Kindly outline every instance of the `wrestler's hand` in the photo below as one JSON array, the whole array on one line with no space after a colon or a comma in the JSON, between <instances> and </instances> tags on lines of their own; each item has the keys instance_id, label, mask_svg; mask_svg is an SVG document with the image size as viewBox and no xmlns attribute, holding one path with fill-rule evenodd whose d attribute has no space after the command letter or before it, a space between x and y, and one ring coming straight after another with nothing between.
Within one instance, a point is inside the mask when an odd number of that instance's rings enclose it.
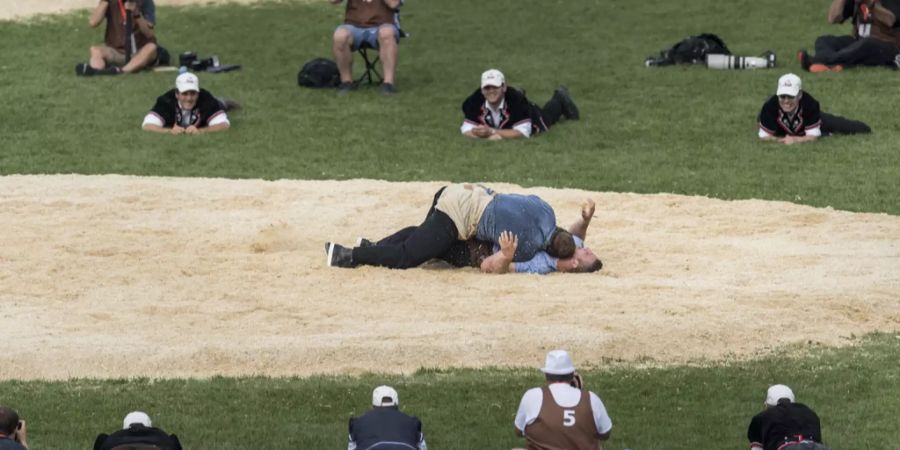
<instances>
[{"instance_id":1,"label":"wrestler's hand","mask_svg":"<svg viewBox=\"0 0 900 450\"><path fill-rule=\"evenodd\" d=\"M586 222L590 222L594 215L596 207L595 203L592 199L588 198L583 201L581 208L581 213L582 219Z\"/></svg>"},{"instance_id":2,"label":"wrestler's hand","mask_svg":"<svg viewBox=\"0 0 900 450\"><path fill-rule=\"evenodd\" d=\"M184 129L184 133L187 134L199 134L201 133L199 129L194 125L191 125Z\"/></svg>"},{"instance_id":3,"label":"wrestler's hand","mask_svg":"<svg viewBox=\"0 0 900 450\"><path fill-rule=\"evenodd\" d=\"M511 261L513 258L518 245L517 236L512 233L508 231L503 231L500 235L499 240L500 248L500 252L503 256L505 258Z\"/></svg>"},{"instance_id":4,"label":"wrestler's hand","mask_svg":"<svg viewBox=\"0 0 900 450\"><path fill-rule=\"evenodd\" d=\"M170 134L177 135L182 134L186 131L185 130L184 128L177 125L175 125L169 130Z\"/></svg>"}]
</instances>

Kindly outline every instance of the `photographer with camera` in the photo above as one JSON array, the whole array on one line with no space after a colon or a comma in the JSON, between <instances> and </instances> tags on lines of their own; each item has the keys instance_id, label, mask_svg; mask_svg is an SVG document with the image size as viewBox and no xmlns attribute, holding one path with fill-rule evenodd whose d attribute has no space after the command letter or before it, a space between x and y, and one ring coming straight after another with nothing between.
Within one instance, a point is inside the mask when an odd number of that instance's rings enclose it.
<instances>
[{"instance_id":1,"label":"photographer with camera","mask_svg":"<svg viewBox=\"0 0 900 450\"><path fill-rule=\"evenodd\" d=\"M839 36L827 35L818 37L815 42L815 55L809 55L806 50L800 50L798 57L803 69L814 73L827 72L841 72L845 67L860 66L891 66L900 69L900 0L832 0L828 13L828 21L832 24L844 23L848 19L852 19L852 35Z\"/></svg>"},{"instance_id":2,"label":"photographer with camera","mask_svg":"<svg viewBox=\"0 0 900 450\"><path fill-rule=\"evenodd\" d=\"M158 97L154 106L144 119L142 125L142 130L160 133L176 134L197 134L224 131L230 127L230 122L225 111L240 107L236 102L215 96L208 91L199 87L199 79L194 73L186 72L179 75L176 79L175 88Z\"/></svg>"},{"instance_id":3,"label":"photographer with camera","mask_svg":"<svg viewBox=\"0 0 900 450\"><path fill-rule=\"evenodd\" d=\"M90 47L90 62L76 64L76 74L82 76L105 75L113 75L136 72L155 63L159 54L154 31L155 8L152 0L101 0L90 15L89 24L93 28L106 20L105 45Z\"/></svg>"},{"instance_id":4,"label":"photographer with camera","mask_svg":"<svg viewBox=\"0 0 900 450\"><path fill-rule=\"evenodd\" d=\"M20 419L18 413L11 408L4 406L0 406L0 450L28 450L27 439L27 431L25 421Z\"/></svg>"},{"instance_id":5,"label":"photographer with camera","mask_svg":"<svg viewBox=\"0 0 900 450\"><path fill-rule=\"evenodd\" d=\"M802 82L796 74L788 73L779 78L776 95L771 96L763 106L758 116L758 135L760 139L776 141L785 144L791 144L814 141L820 137L835 134L855 134L870 133L871 129L865 123L822 112L818 101L802 89Z\"/></svg>"},{"instance_id":6,"label":"photographer with camera","mask_svg":"<svg viewBox=\"0 0 900 450\"><path fill-rule=\"evenodd\" d=\"M583 389L582 378L577 374L569 353L563 350L553 350L546 355L545 366L541 370L545 375L547 385L529 390L523 395L514 423L517 435L526 438L528 450L552 448L578 450L598 450L601 442L609 439L612 427L612 423L603 403L596 394Z\"/></svg>"}]
</instances>

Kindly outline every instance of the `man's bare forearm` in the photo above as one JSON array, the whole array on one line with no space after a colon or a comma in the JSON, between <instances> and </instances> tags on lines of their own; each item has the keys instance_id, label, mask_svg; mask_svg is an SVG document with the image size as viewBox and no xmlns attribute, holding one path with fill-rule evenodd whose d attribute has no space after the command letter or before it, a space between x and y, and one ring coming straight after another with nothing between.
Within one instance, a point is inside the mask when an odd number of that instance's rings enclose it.
<instances>
[{"instance_id":1,"label":"man's bare forearm","mask_svg":"<svg viewBox=\"0 0 900 450\"><path fill-rule=\"evenodd\" d=\"M894 13L888 9L883 6L879 3L873 3L872 12L876 20L880 22L884 25L888 27L893 27L896 21L896 17Z\"/></svg>"},{"instance_id":2,"label":"man's bare forearm","mask_svg":"<svg viewBox=\"0 0 900 450\"><path fill-rule=\"evenodd\" d=\"M828 13L828 22L832 24L840 23L843 18L843 11L846 0L832 0Z\"/></svg>"},{"instance_id":3,"label":"man's bare forearm","mask_svg":"<svg viewBox=\"0 0 900 450\"><path fill-rule=\"evenodd\" d=\"M98 26L105 18L106 13L109 6L108 0L101 0L92 12L89 18L89 24L92 28Z\"/></svg>"},{"instance_id":4,"label":"man's bare forearm","mask_svg":"<svg viewBox=\"0 0 900 450\"><path fill-rule=\"evenodd\" d=\"M135 16L134 19L134 23L139 33L140 33L148 39L153 39L155 35L155 32L151 23L142 16Z\"/></svg>"}]
</instances>

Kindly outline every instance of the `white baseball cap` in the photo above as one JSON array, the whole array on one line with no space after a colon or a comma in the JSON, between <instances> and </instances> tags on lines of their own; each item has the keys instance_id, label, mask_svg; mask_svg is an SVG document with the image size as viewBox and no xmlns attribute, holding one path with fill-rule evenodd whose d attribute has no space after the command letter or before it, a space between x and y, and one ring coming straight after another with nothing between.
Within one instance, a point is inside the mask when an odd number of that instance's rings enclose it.
<instances>
[{"instance_id":1,"label":"white baseball cap","mask_svg":"<svg viewBox=\"0 0 900 450\"><path fill-rule=\"evenodd\" d=\"M795 399L794 395L792 391L788 386L780 384L769 386L767 393L766 402L765 400L766 405L770 406L774 406L778 404L778 400L785 398L789 399L793 403Z\"/></svg>"},{"instance_id":2,"label":"white baseball cap","mask_svg":"<svg viewBox=\"0 0 900 450\"><path fill-rule=\"evenodd\" d=\"M792 73L788 73L779 78L777 91L777 95L784 95L797 96L801 90L802 84L801 79L796 75Z\"/></svg>"},{"instance_id":3,"label":"white baseball cap","mask_svg":"<svg viewBox=\"0 0 900 450\"><path fill-rule=\"evenodd\" d=\"M553 350L546 355L545 366L541 370L543 373L553 375L567 375L575 372L575 368L568 352L561 350Z\"/></svg>"},{"instance_id":4,"label":"white baseball cap","mask_svg":"<svg viewBox=\"0 0 900 450\"><path fill-rule=\"evenodd\" d=\"M198 77L194 73L186 72L179 75L176 79L175 85L179 93L182 93L188 91L195 91L199 92L199 81Z\"/></svg>"},{"instance_id":5,"label":"white baseball cap","mask_svg":"<svg viewBox=\"0 0 900 450\"><path fill-rule=\"evenodd\" d=\"M492 86L500 87L505 84L505 78L502 72L496 69L489 69L482 74L481 79L481 87Z\"/></svg>"},{"instance_id":6,"label":"white baseball cap","mask_svg":"<svg viewBox=\"0 0 900 450\"><path fill-rule=\"evenodd\" d=\"M146 427L151 427L152 423L150 417L145 413L141 411L133 411L126 415L123 421L123 429L128 429L131 425L136 424L140 424Z\"/></svg>"},{"instance_id":7,"label":"white baseball cap","mask_svg":"<svg viewBox=\"0 0 900 450\"><path fill-rule=\"evenodd\" d=\"M396 390L389 386L383 385L375 388L372 395L372 405L376 407L395 406L399 405L398 395Z\"/></svg>"}]
</instances>

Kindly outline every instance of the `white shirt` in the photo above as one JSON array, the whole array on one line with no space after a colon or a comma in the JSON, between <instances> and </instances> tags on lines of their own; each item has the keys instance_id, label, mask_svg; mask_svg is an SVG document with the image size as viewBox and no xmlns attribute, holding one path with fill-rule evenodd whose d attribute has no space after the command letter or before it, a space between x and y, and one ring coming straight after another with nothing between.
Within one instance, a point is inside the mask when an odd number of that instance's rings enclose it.
<instances>
[{"instance_id":1,"label":"white shirt","mask_svg":"<svg viewBox=\"0 0 900 450\"><path fill-rule=\"evenodd\" d=\"M540 413L543 400L543 393L541 388L534 388L529 390L523 395L514 423L517 429L524 433L526 426L534 422ZM561 407L565 408L577 405L581 397L582 391L565 383L551 383L549 388L554 401ZM612 429L612 422L602 402L596 394L590 391L589 396L596 429L600 435L607 433Z\"/></svg>"}]
</instances>

